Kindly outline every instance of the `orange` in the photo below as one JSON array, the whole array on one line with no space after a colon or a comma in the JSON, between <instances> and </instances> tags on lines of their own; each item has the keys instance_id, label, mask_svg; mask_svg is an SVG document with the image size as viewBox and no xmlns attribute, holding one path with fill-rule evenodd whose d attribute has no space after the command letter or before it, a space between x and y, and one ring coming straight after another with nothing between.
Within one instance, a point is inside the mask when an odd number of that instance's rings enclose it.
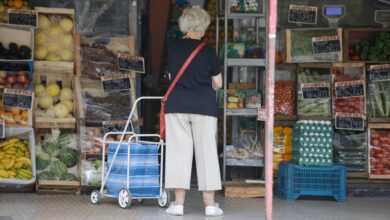
<instances>
[{"instance_id":1,"label":"orange","mask_svg":"<svg viewBox=\"0 0 390 220\"><path fill-rule=\"evenodd\" d=\"M21 115L15 115L14 118L16 121L21 121L22 117Z\"/></svg>"},{"instance_id":2,"label":"orange","mask_svg":"<svg viewBox=\"0 0 390 220\"><path fill-rule=\"evenodd\" d=\"M23 119L28 119L29 113L28 115L28 111L23 111L21 115Z\"/></svg>"},{"instance_id":3,"label":"orange","mask_svg":"<svg viewBox=\"0 0 390 220\"><path fill-rule=\"evenodd\" d=\"M20 113L20 109L14 108L13 107L11 111L13 115L19 115Z\"/></svg>"},{"instance_id":4,"label":"orange","mask_svg":"<svg viewBox=\"0 0 390 220\"><path fill-rule=\"evenodd\" d=\"M14 3L13 0L8 0L8 5L9 7L13 7Z\"/></svg>"},{"instance_id":5,"label":"orange","mask_svg":"<svg viewBox=\"0 0 390 220\"><path fill-rule=\"evenodd\" d=\"M14 0L14 7L19 8L21 8L24 4L22 0Z\"/></svg>"}]
</instances>

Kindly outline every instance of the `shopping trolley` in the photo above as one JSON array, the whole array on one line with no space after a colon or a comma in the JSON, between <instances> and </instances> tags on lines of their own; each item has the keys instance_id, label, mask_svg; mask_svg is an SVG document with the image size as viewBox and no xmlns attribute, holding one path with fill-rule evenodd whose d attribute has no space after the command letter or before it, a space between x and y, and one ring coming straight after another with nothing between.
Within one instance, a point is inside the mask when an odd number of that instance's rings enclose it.
<instances>
[{"instance_id":1,"label":"shopping trolley","mask_svg":"<svg viewBox=\"0 0 390 220\"><path fill-rule=\"evenodd\" d=\"M138 103L142 100L160 100L164 97L140 97L135 101L123 132L109 132L104 135L102 142L103 146L102 155L102 161L101 186L100 190L94 190L91 194L90 199L92 204L99 204L103 197L118 198L118 203L121 208L128 208L131 204L132 200L136 199L140 201L144 199L157 199L160 207L164 208L168 207L170 200L170 194L163 186L164 149L164 142L158 134L138 134L134 132L132 118ZM111 135L121 135L120 142L114 142L106 139ZM108 146L108 156L107 165L108 169L105 173L105 168L106 146ZM159 141L145 140L145 138L152 138ZM130 136L126 141L125 136ZM127 131L130 125L131 131Z\"/></svg>"}]
</instances>

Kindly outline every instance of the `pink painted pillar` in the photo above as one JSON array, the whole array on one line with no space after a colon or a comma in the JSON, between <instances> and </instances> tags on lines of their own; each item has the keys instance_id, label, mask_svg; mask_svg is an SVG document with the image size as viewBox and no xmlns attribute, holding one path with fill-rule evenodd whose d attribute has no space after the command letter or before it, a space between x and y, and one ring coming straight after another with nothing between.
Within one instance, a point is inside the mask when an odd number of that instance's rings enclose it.
<instances>
[{"instance_id":1,"label":"pink painted pillar","mask_svg":"<svg viewBox=\"0 0 390 220\"><path fill-rule=\"evenodd\" d=\"M268 0L268 7L267 34L266 64L266 114L265 139L265 172L266 190L265 203L266 201L265 210L265 216L266 220L272 220L273 194L273 150L272 152L273 144L273 138L274 116L274 92L275 58L276 31L277 19L277 0Z\"/></svg>"}]
</instances>

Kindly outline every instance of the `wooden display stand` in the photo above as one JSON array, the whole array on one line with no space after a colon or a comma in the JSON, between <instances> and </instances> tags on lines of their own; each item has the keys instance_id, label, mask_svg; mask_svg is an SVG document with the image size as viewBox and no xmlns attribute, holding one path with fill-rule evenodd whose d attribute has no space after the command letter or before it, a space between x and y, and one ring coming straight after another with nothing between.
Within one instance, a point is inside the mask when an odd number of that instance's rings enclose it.
<instances>
[{"instance_id":1,"label":"wooden display stand","mask_svg":"<svg viewBox=\"0 0 390 220\"><path fill-rule=\"evenodd\" d=\"M42 180L38 180L36 184L36 192L40 194L76 194L78 191L80 187L80 182L78 181L60 181Z\"/></svg>"},{"instance_id":2,"label":"wooden display stand","mask_svg":"<svg viewBox=\"0 0 390 220\"><path fill-rule=\"evenodd\" d=\"M368 134L368 140L369 152L370 152L371 148L372 147L374 148L376 146L372 146L371 145L371 131L372 129L389 130L388 132L390 133L390 124L386 123L374 123L376 124L370 123L368 126L369 129ZM368 155L369 171L369 179L377 179L390 180L390 174L387 175L385 174L380 175L374 174L371 173L371 160L370 162L371 157L370 153Z\"/></svg>"},{"instance_id":3,"label":"wooden display stand","mask_svg":"<svg viewBox=\"0 0 390 220\"><path fill-rule=\"evenodd\" d=\"M265 188L264 184L260 183L253 183L239 182L234 181L230 182L226 182L223 184L225 197L232 198L261 198L265 197Z\"/></svg>"}]
</instances>

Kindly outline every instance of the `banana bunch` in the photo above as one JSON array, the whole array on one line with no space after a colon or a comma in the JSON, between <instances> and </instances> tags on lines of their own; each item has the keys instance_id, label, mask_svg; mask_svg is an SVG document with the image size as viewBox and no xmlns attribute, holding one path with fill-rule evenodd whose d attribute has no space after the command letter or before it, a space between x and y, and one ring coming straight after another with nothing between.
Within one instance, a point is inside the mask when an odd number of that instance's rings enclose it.
<instances>
[{"instance_id":1,"label":"banana bunch","mask_svg":"<svg viewBox=\"0 0 390 220\"><path fill-rule=\"evenodd\" d=\"M31 155L29 149L29 142L21 140L17 138L10 138L0 144L0 178L9 178L28 179L32 179L31 165L31 161L30 159Z\"/></svg>"}]
</instances>

